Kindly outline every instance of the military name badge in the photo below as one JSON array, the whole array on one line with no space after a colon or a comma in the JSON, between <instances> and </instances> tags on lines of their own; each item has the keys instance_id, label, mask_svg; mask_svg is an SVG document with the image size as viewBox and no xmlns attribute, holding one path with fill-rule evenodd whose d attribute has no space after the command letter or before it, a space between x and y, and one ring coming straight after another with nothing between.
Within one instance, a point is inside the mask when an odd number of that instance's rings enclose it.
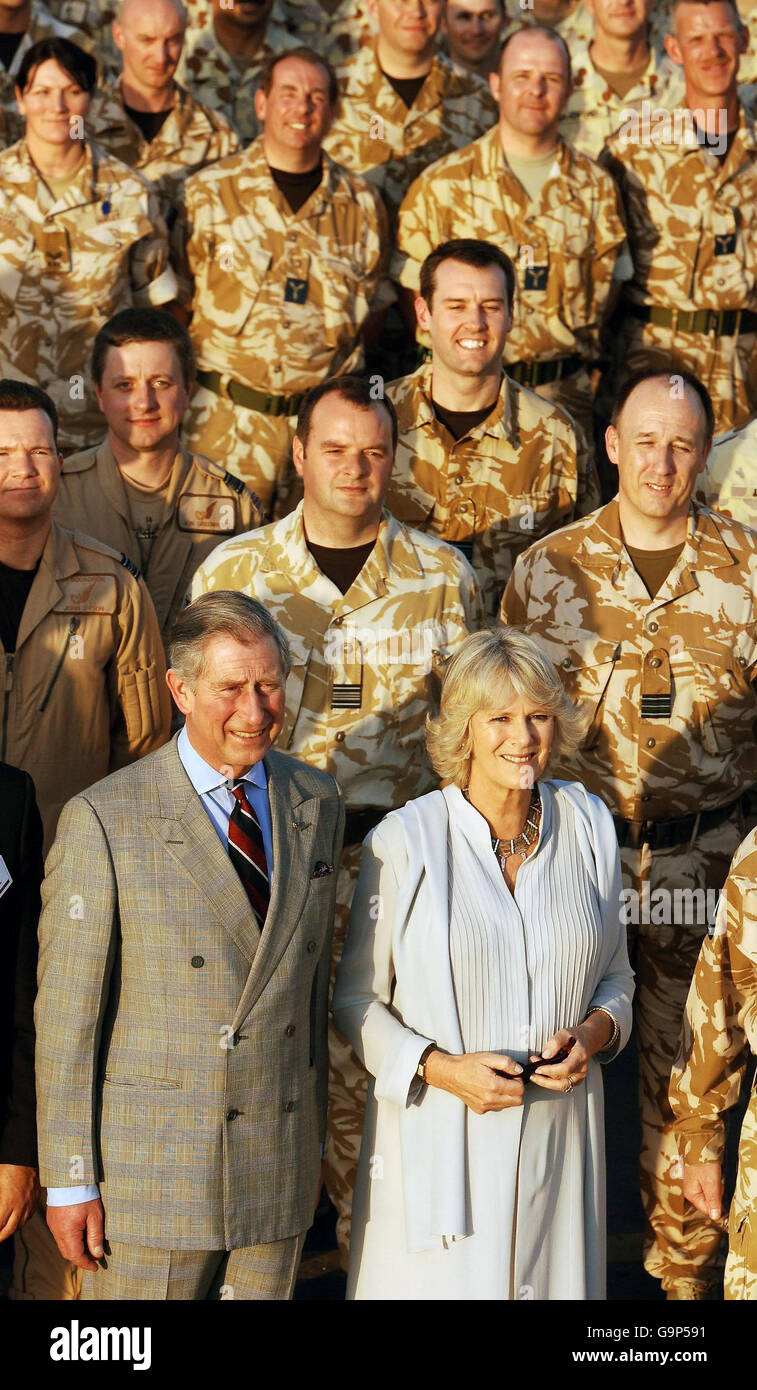
<instances>
[{"instance_id":1,"label":"military name badge","mask_svg":"<svg viewBox=\"0 0 757 1390\"><path fill-rule=\"evenodd\" d=\"M1 898L11 885L13 880L5 862L4 858L0 855L0 896Z\"/></svg>"},{"instance_id":2,"label":"military name badge","mask_svg":"<svg viewBox=\"0 0 757 1390\"><path fill-rule=\"evenodd\" d=\"M188 494L180 496L177 515L179 529L183 531L213 533L233 533L236 528L237 515L235 498L226 496L218 497Z\"/></svg>"},{"instance_id":3,"label":"military name badge","mask_svg":"<svg viewBox=\"0 0 757 1390\"><path fill-rule=\"evenodd\" d=\"M110 615L115 613L117 605L117 585L115 575L103 574L78 574L59 581L63 592L53 611L60 613L84 613Z\"/></svg>"}]
</instances>

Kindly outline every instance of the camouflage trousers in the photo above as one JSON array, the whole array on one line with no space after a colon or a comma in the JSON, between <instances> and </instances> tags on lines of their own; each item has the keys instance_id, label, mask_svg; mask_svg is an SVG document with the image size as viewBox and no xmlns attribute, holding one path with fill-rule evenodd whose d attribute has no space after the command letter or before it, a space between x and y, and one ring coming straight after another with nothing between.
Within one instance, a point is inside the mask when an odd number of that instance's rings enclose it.
<instances>
[{"instance_id":1,"label":"camouflage trousers","mask_svg":"<svg viewBox=\"0 0 757 1390\"><path fill-rule=\"evenodd\" d=\"M732 856L747 831L740 811L723 824L691 842L665 851L624 847L621 851L624 888L629 891L623 910L629 933L629 955L637 976L634 1006L639 1064L639 1091L641 1130L640 1184L645 1217L644 1264L649 1274L661 1280L664 1289L676 1287L696 1297L697 1291L719 1282L722 1273L724 1240L721 1229L683 1199L682 1166L673 1130L673 1116L668 1097L671 1068L677 1052L686 999L708 920L713 921L717 892L724 884Z\"/></svg>"},{"instance_id":2,"label":"camouflage trousers","mask_svg":"<svg viewBox=\"0 0 757 1390\"><path fill-rule=\"evenodd\" d=\"M725 1300L757 1300L757 1093L753 1092L743 1121L739 1146L739 1157L737 1181L729 1215L729 1250L725 1272Z\"/></svg>"},{"instance_id":3,"label":"camouflage trousers","mask_svg":"<svg viewBox=\"0 0 757 1390\"><path fill-rule=\"evenodd\" d=\"M323 1168L325 1185L338 1213L336 1232L342 1266L347 1271L353 1193L357 1172L367 1092L368 1074L348 1042L335 1028L330 1017L329 1022L329 1096L327 1126ZM345 942L352 899L358 876L362 851L362 843L344 848L337 881L335 922L332 949L330 996L333 991L335 973Z\"/></svg>"},{"instance_id":4,"label":"camouflage trousers","mask_svg":"<svg viewBox=\"0 0 757 1390\"><path fill-rule=\"evenodd\" d=\"M709 391L715 411L715 435L746 425L757 413L757 335L753 333L726 337L700 333L688 333L648 324L628 317L623 320L616 342L613 386L616 391L630 374L643 369L675 372L677 366L693 372Z\"/></svg>"},{"instance_id":5,"label":"camouflage trousers","mask_svg":"<svg viewBox=\"0 0 757 1390\"><path fill-rule=\"evenodd\" d=\"M280 510L286 491L292 484L291 444L297 417L276 417L249 410L200 386L194 392L183 426L182 437L187 448L212 460L242 479L258 497L267 513L278 516L284 514Z\"/></svg>"}]
</instances>

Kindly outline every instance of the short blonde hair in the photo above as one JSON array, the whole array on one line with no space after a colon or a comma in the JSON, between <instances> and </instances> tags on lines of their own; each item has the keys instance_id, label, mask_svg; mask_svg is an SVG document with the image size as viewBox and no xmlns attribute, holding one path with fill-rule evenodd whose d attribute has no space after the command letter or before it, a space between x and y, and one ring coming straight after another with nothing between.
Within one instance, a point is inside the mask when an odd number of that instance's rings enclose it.
<instances>
[{"instance_id":1,"label":"short blonde hair","mask_svg":"<svg viewBox=\"0 0 757 1390\"><path fill-rule=\"evenodd\" d=\"M581 743L586 731L587 717L567 695L555 666L533 639L513 628L498 626L468 636L447 664L443 677L439 715L435 718L428 717L426 723L426 743L431 762L443 785L468 786L472 753L471 719L479 710L508 704L515 695L529 700L555 718L555 731L550 758L573 751Z\"/></svg>"}]
</instances>

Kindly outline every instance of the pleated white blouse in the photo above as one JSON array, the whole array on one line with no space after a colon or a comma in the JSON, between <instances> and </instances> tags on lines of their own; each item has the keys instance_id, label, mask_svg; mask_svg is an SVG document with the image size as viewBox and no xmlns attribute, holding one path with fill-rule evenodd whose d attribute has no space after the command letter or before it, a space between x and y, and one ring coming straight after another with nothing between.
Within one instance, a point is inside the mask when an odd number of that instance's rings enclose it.
<instances>
[{"instance_id":1,"label":"pleated white blouse","mask_svg":"<svg viewBox=\"0 0 757 1390\"><path fill-rule=\"evenodd\" d=\"M335 1020L376 1079L370 1088L354 1204L348 1298L371 1299L603 1299L606 1263L603 1094L600 1061L592 1059L586 1081L569 1094L549 1092L528 1083L524 1106L479 1116L450 1094L414 1081L418 1059L430 1040L451 1052L494 1051L525 1061L559 1028L578 1025L592 1005L605 1005L618 1020L622 1033L608 1060L628 1041L633 983L620 916L620 865L612 819L605 805L577 783L540 782L543 810L538 846L520 868L511 895L492 850L488 824L455 787L430 794L389 815L367 839L334 999Z\"/></svg>"}]
</instances>

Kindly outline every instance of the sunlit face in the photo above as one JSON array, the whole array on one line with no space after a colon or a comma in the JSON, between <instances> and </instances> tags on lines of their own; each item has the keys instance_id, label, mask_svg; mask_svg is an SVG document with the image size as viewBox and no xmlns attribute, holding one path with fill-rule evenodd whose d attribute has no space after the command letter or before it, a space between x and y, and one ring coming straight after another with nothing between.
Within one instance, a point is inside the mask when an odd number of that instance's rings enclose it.
<instances>
[{"instance_id":1,"label":"sunlit face","mask_svg":"<svg viewBox=\"0 0 757 1390\"><path fill-rule=\"evenodd\" d=\"M433 42L440 28L442 13L442 0L367 0L367 9L377 26L380 39L391 50L411 56L420 56L433 47Z\"/></svg>"},{"instance_id":2,"label":"sunlit face","mask_svg":"<svg viewBox=\"0 0 757 1390\"><path fill-rule=\"evenodd\" d=\"M118 347L111 346L106 353L101 386L94 385L100 409L106 417L110 431L119 441L136 450L148 451L163 447L172 440L178 445L178 432L188 405L189 391L184 384L177 354L172 344L167 342L131 342Z\"/></svg>"},{"instance_id":3,"label":"sunlit face","mask_svg":"<svg viewBox=\"0 0 757 1390\"><path fill-rule=\"evenodd\" d=\"M297 436L293 443L293 459L296 470L303 480L306 517L324 527L336 517L367 521L378 518L391 473L393 462L391 421L385 408L378 401L375 408L360 407L333 393L319 400L312 414L306 447Z\"/></svg>"},{"instance_id":4,"label":"sunlit face","mask_svg":"<svg viewBox=\"0 0 757 1390\"><path fill-rule=\"evenodd\" d=\"M500 0L447 0L442 21L442 28L447 36L450 55L453 60L472 65L484 62L495 51L503 29L504 17Z\"/></svg>"},{"instance_id":5,"label":"sunlit face","mask_svg":"<svg viewBox=\"0 0 757 1390\"><path fill-rule=\"evenodd\" d=\"M701 405L695 393L687 386L681 399L676 376L644 381L632 392L624 406L616 427L609 427L605 435L608 457L618 467L620 500L628 516L638 523L680 520L687 517L696 478L705 468L710 445L705 436L705 425Z\"/></svg>"},{"instance_id":6,"label":"sunlit face","mask_svg":"<svg viewBox=\"0 0 757 1390\"><path fill-rule=\"evenodd\" d=\"M669 56L683 68L688 90L709 97L726 95L735 85L741 56L748 44L748 30L739 28L734 10L729 3L698 4L693 3L680 6L675 15L675 33L666 36L665 45Z\"/></svg>"},{"instance_id":7,"label":"sunlit face","mask_svg":"<svg viewBox=\"0 0 757 1390\"><path fill-rule=\"evenodd\" d=\"M441 262L437 269L431 307L420 296L415 303L419 326L430 335L434 360L441 363L451 372L468 376L477 376L485 373L496 363L500 368L507 335L511 325L504 274L498 266L480 268L468 266L461 262L450 260Z\"/></svg>"},{"instance_id":8,"label":"sunlit face","mask_svg":"<svg viewBox=\"0 0 757 1390\"><path fill-rule=\"evenodd\" d=\"M90 95L53 59L47 59L35 69L24 93L15 88L18 109L25 118L27 134L49 145L68 146L74 143L81 145L76 118L85 116L90 104Z\"/></svg>"},{"instance_id":9,"label":"sunlit face","mask_svg":"<svg viewBox=\"0 0 757 1390\"><path fill-rule=\"evenodd\" d=\"M287 58L278 63L273 72L271 90L267 95L260 89L255 94L254 100L256 115L263 122L267 152L275 166L275 151L312 153L315 163L322 142L330 127L334 113L329 94L329 76L323 67L300 58Z\"/></svg>"},{"instance_id":10,"label":"sunlit face","mask_svg":"<svg viewBox=\"0 0 757 1390\"><path fill-rule=\"evenodd\" d=\"M502 704L483 708L473 716L470 726L472 749L470 772L471 795L495 797L503 792L529 789L543 773L548 761L555 733L554 715L527 699L510 691Z\"/></svg>"},{"instance_id":11,"label":"sunlit face","mask_svg":"<svg viewBox=\"0 0 757 1390\"><path fill-rule=\"evenodd\" d=\"M0 521L21 522L41 517L52 507L58 489L62 459L54 440L51 422L44 411L33 409L26 411L0 410Z\"/></svg>"},{"instance_id":12,"label":"sunlit face","mask_svg":"<svg viewBox=\"0 0 757 1390\"><path fill-rule=\"evenodd\" d=\"M543 135L556 127L570 91L567 61L559 43L546 34L525 30L514 37L504 50L499 73L491 73L490 80L491 91L499 104L501 124L523 135Z\"/></svg>"},{"instance_id":13,"label":"sunlit face","mask_svg":"<svg viewBox=\"0 0 757 1390\"><path fill-rule=\"evenodd\" d=\"M654 0L584 0L585 8L594 16L596 30L614 38L631 38L645 28L654 5Z\"/></svg>"},{"instance_id":14,"label":"sunlit face","mask_svg":"<svg viewBox=\"0 0 757 1390\"><path fill-rule=\"evenodd\" d=\"M140 87L160 90L170 86L180 59L184 38L184 24L176 7L167 0L134 0L123 13L121 22L115 21L113 25L114 42L123 55L123 77Z\"/></svg>"},{"instance_id":15,"label":"sunlit face","mask_svg":"<svg viewBox=\"0 0 757 1390\"><path fill-rule=\"evenodd\" d=\"M218 635L206 641L204 670L192 689L173 669L167 673L168 686L179 709L186 717L187 734L194 749L206 762L227 776L239 776L264 757L280 732L284 720L286 683L276 643L269 636L242 642L229 635Z\"/></svg>"}]
</instances>

